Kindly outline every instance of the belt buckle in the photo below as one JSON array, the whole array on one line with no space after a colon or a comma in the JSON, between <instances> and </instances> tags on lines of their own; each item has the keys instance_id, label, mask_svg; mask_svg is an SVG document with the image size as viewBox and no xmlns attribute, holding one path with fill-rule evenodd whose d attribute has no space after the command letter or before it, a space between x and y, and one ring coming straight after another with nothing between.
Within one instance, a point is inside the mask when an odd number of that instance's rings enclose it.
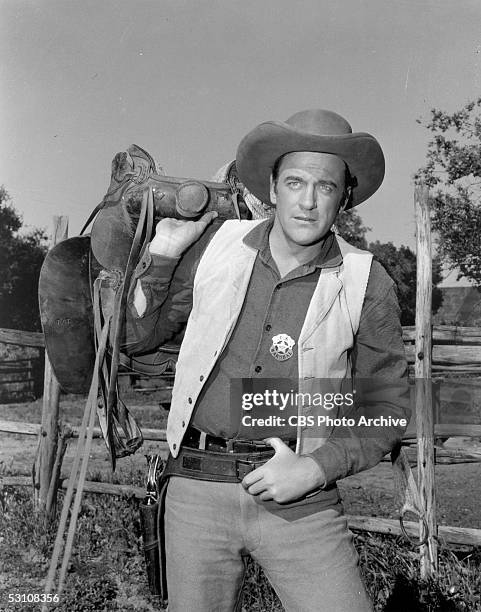
<instances>
[{"instance_id":1,"label":"belt buckle","mask_svg":"<svg viewBox=\"0 0 481 612\"><path fill-rule=\"evenodd\" d=\"M256 460L240 459L236 459L236 463L235 467L236 471L236 476L241 482L245 476L256 469L258 466Z\"/></svg>"}]
</instances>

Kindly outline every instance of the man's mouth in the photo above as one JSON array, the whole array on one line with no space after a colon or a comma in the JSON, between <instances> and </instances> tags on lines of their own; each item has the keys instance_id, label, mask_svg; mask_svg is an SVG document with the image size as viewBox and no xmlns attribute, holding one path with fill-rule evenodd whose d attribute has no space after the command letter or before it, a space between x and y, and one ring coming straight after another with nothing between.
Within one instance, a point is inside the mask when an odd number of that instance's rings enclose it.
<instances>
[{"instance_id":1,"label":"man's mouth","mask_svg":"<svg viewBox=\"0 0 481 612\"><path fill-rule=\"evenodd\" d=\"M317 220L315 218L303 215L299 215L294 217L296 220L308 223L313 223Z\"/></svg>"}]
</instances>

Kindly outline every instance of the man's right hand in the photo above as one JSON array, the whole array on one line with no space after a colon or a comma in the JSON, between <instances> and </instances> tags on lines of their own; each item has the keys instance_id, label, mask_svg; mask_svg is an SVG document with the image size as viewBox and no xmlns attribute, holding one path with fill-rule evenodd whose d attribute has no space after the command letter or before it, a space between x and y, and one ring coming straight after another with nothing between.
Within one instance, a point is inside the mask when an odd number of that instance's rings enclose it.
<instances>
[{"instance_id":1,"label":"man's right hand","mask_svg":"<svg viewBox=\"0 0 481 612\"><path fill-rule=\"evenodd\" d=\"M153 254L176 258L180 257L185 250L198 239L208 226L219 214L215 211L206 212L198 221L185 221L172 218L163 218L157 223L155 236L149 246L149 250Z\"/></svg>"}]
</instances>

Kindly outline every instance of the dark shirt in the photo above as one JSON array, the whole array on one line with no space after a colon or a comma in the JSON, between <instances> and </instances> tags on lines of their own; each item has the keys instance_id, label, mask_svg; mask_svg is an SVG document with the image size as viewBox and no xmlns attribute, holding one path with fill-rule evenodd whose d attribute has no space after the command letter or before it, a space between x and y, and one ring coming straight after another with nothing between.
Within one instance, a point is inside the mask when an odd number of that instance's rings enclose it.
<instances>
[{"instance_id":1,"label":"dark shirt","mask_svg":"<svg viewBox=\"0 0 481 612\"><path fill-rule=\"evenodd\" d=\"M289 384L297 385L297 343L290 359L281 362L274 359L269 351L273 334L286 333L297 342L312 295L322 268L338 266L343 260L334 234L329 233L317 257L292 271L282 279L270 252L268 238L272 219L256 226L243 238L246 243L259 251L242 308L235 328L227 345L219 358L198 399L191 423L203 431L224 437L236 437L260 439L275 435L285 438L295 438L295 431L262 428L240 427L240 405L231 405L231 380L243 378L258 379L274 378L287 380ZM140 277L147 300L147 310L141 317L128 317L126 349L134 353L148 352L177 335L191 311L193 280L199 259L214 230L210 228L179 260L153 255L147 251L136 270L136 279ZM406 365L400 329L398 305L393 282L379 263L373 260L358 329L351 355L352 371L359 377L380 377L397 381L406 375ZM333 505L338 501L337 487L331 486L303 500L286 505L283 511L293 510L295 519L309 506L311 511ZM335 431L330 440L311 455L329 475L333 465L346 464L344 443L338 444ZM133 291L130 297L131 313L133 297ZM280 505L271 502L273 510Z\"/></svg>"},{"instance_id":2,"label":"dark shirt","mask_svg":"<svg viewBox=\"0 0 481 612\"><path fill-rule=\"evenodd\" d=\"M296 439L296 429L283 426L242 426L240 398L241 388L235 384L243 379L251 379L248 391L252 393L263 392L266 387L266 379L272 379L272 387L281 392L297 391L298 370L297 343L312 295L316 286L322 267L334 267L339 265L342 259L338 245L332 232L327 236L318 255L311 262L299 266L281 279L278 269L271 255L269 244L269 234L272 222L259 224L245 237L244 242L258 252L244 302L235 327L228 343L213 369L197 401L192 424L201 431L226 438L260 439L275 436L285 439ZM277 360L270 352L274 336L287 333L296 343L292 349L292 357L283 361ZM258 411L250 410L250 416L267 416L279 411Z\"/></svg>"}]
</instances>

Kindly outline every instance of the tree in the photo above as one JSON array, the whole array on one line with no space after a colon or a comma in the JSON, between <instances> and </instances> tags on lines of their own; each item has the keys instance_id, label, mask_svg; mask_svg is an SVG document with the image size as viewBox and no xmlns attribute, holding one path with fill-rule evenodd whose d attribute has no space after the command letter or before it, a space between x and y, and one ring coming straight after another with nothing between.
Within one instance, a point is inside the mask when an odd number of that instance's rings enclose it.
<instances>
[{"instance_id":1,"label":"tree","mask_svg":"<svg viewBox=\"0 0 481 612\"><path fill-rule=\"evenodd\" d=\"M374 256L384 267L396 284L398 297L401 309L401 325L415 325L416 298L416 254L407 246L395 247L392 242L384 243L377 241L369 244L368 250L372 252ZM434 315L442 304L442 292L436 285L442 281L441 264L438 257L433 259L433 278L432 311Z\"/></svg>"},{"instance_id":2,"label":"tree","mask_svg":"<svg viewBox=\"0 0 481 612\"><path fill-rule=\"evenodd\" d=\"M22 218L12 205L10 197L4 186L0 186L0 327L19 329L29 331L41 331L38 303L38 280L41 266L47 249L46 244L46 237L41 230L36 229L24 234L18 233L22 226Z\"/></svg>"},{"instance_id":3,"label":"tree","mask_svg":"<svg viewBox=\"0 0 481 612\"><path fill-rule=\"evenodd\" d=\"M417 172L415 179L425 181L428 186L436 189L431 199L433 230L438 234L437 247L439 255L450 268L459 270L458 278L464 277L473 281L478 287L481 283L481 98L468 103L460 110L451 114L434 108L430 112L430 118L427 122L417 121L433 133L433 137L428 146L426 165Z\"/></svg>"},{"instance_id":4,"label":"tree","mask_svg":"<svg viewBox=\"0 0 481 612\"><path fill-rule=\"evenodd\" d=\"M350 210L340 214L336 221L336 227L341 236L356 247L369 250L384 267L396 284L397 292L401 310L401 325L414 325L415 321L416 287L416 255L408 246L397 247L391 242L387 243L375 242L367 243L366 234L371 230L364 225L360 216L355 210ZM435 258L433 262L433 313L437 312L442 302L442 291L435 286L442 281L441 264L439 258Z\"/></svg>"},{"instance_id":5,"label":"tree","mask_svg":"<svg viewBox=\"0 0 481 612\"><path fill-rule=\"evenodd\" d=\"M365 236L371 229L365 226L364 225L361 218L356 210L348 210L339 215L336 220L336 227L339 233L346 241L360 249L367 249L367 242Z\"/></svg>"}]
</instances>

